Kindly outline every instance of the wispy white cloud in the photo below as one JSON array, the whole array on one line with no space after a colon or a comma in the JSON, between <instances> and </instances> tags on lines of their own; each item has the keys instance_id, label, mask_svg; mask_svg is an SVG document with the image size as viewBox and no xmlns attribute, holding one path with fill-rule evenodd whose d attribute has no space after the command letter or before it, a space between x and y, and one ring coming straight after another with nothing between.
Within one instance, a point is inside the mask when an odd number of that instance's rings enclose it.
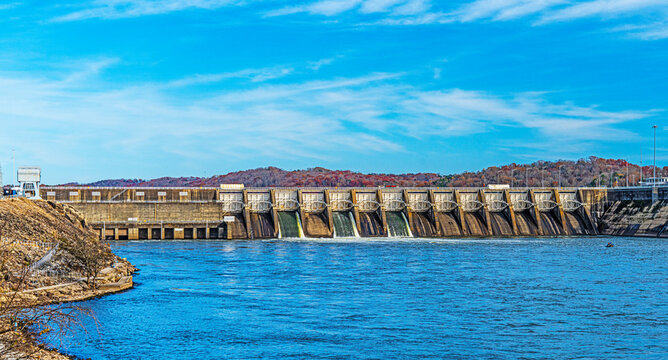
<instances>
[{"instance_id":1,"label":"wispy white cloud","mask_svg":"<svg viewBox=\"0 0 668 360\"><path fill-rule=\"evenodd\" d=\"M352 9L358 6L362 2L359 0L321 0L313 3L305 7L303 11L310 12L308 13L327 15L327 16L336 15L341 13Z\"/></svg>"},{"instance_id":2,"label":"wispy white cloud","mask_svg":"<svg viewBox=\"0 0 668 360\"><path fill-rule=\"evenodd\" d=\"M42 157L81 164L112 153L118 161L157 161L151 157L168 155L184 161L208 161L222 157L238 158L291 159L333 160L344 150L361 156L370 152L389 154L405 153L406 138L432 141L495 131L509 128L532 132L535 141L561 146L568 143L575 148L593 142L622 140L634 135L624 130L624 124L649 117L652 113L640 111L605 111L593 106L580 106L568 103L551 103L540 93L522 93L509 96L462 89L444 89L428 91L406 82L401 73L380 73L357 77L284 83L280 84L253 82L254 69L246 73L247 84L236 89L208 90L195 99L183 99L166 88L176 85L186 87L217 80L221 77L193 76L189 80L173 81L168 85L151 83L107 89L94 75L113 62L94 61L56 79L35 77L22 73L0 74L0 118L22 125L11 133L0 132L0 144L26 144L26 151Z\"/></svg>"},{"instance_id":3,"label":"wispy white cloud","mask_svg":"<svg viewBox=\"0 0 668 360\"><path fill-rule=\"evenodd\" d=\"M621 32L628 34L628 36L644 40L657 40L664 39L668 38L668 21L666 22L653 23L641 25L625 25L612 28L610 31Z\"/></svg>"},{"instance_id":4,"label":"wispy white cloud","mask_svg":"<svg viewBox=\"0 0 668 360\"><path fill-rule=\"evenodd\" d=\"M14 8L19 6L22 4L19 2L12 2L14 3L10 3L0 4L0 10L6 10Z\"/></svg>"},{"instance_id":5,"label":"wispy white cloud","mask_svg":"<svg viewBox=\"0 0 668 360\"><path fill-rule=\"evenodd\" d=\"M582 2L574 2L567 0L475 0L454 9L442 5L435 7L427 0L317 0L270 11L269 16L275 16L302 13L307 13L328 16L336 16L346 12L354 11L364 14L384 13L386 17L379 22L389 24L411 24L469 22L481 20L504 21L513 20L530 16L538 16L538 23L545 23L595 17L604 18L611 16L629 16L638 12L655 9L668 9L668 3L664 0L594 0Z\"/></svg>"},{"instance_id":6,"label":"wispy white cloud","mask_svg":"<svg viewBox=\"0 0 668 360\"><path fill-rule=\"evenodd\" d=\"M115 19L164 14L189 9L203 9L210 10L228 6L244 4L248 1L238 0L162 0L158 1L152 0L96 0L84 5L83 9L54 18L53 21L58 22L76 21L88 19Z\"/></svg>"},{"instance_id":7,"label":"wispy white cloud","mask_svg":"<svg viewBox=\"0 0 668 360\"><path fill-rule=\"evenodd\" d=\"M429 0L311 0L291 2L286 6L284 1L233 0L93 0L81 5L79 10L53 18L57 22L76 21L88 19L115 19L164 14L191 9L200 9L211 10L226 7L246 7L251 12L260 12L266 17L275 17L300 14L334 17L354 14L360 17L353 20L356 24L371 25L419 25L465 23L480 21L512 21L522 19L529 20L532 25L544 25L587 18L605 22L614 19L630 22L629 27L639 27L628 33L633 37L646 40L658 40L666 37L666 27L654 25L646 20L653 16L668 17L668 3L664 0L593 0L578 2L567 0L475 0L456 7L450 3L433 3ZM16 6L17 2L7 5L0 5L0 9ZM615 31L622 31L623 27L617 26ZM638 29L646 26L645 30ZM642 15L640 19L635 17Z\"/></svg>"},{"instance_id":8,"label":"wispy white cloud","mask_svg":"<svg viewBox=\"0 0 668 360\"><path fill-rule=\"evenodd\" d=\"M396 26L394 25L403 26L417 26L422 25L445 24L452 23L456 21L454 17L447 13L441 12L426 12L421 14L417 14L410 16L402 16L386 17L377 21L366 23L363 25L379 25Z\"/></svg>"},{"instance_id":9,"label":"wispy white cloud","mask_svg":"<svg viewBox=\"0 0 668 360\"><path fill-rule=\"evenodd\" d=\"M606 20L612 17L625 18L640 14L646 14L650 11L658 11L663 12L668 11L668 3L664 0L594 0L579 2L574 2L566 0L478 0L465 4L456 10L445 13L441 13L439 17L434 19L442 22L447 20L451 21L468 22L483 20L496 21L507 21L530 17L534 17L534 24L541 25L561 21L569 21L586 18L594 18Z\"/></svg>"},{"instance_id":10,"label":"wispy white cloud","mask_svg":"<svg viewBox=\"0 0 668 360\"><path fill-rule=\"evenodd\" d=\"M296 5L293 5L268 11L265 15L270 17L290 15L300 13L306 13L314 15L333 16L352 11L362 14L367 14L388 13L391 15L413 15L427 11L431 6L429 0L317 0Z\"/></svg>"},{"instance_id":11,"label":"wispy white cloud","mask_svg":"<svg viewBox=\"0 0 668 360\"><path fill-rule=\"evenodd\" d=\"M445 91L425 92L416 92L410 99L406 100L406 108L422 108L425 112L420 121L425 129L440 130L444 134L453 133L487 132L496 127L503 126L537 130L546 142L551 142L556 139L569 140L583 140L620 139L629 134L616 125L648 117L648 113L635 111L607 112L591 107L584 107L571 104L553 104L533 93L524 93L505 98L483 92L454 89ZM419 131L419 127L412 132Z\"/></svg>"},{"instance_id":12,"label":"wispy white cloud","mask_svg":"<svg viewBox=\"0 0 668 360\"><path fill-rule=\"evenodd\" d=\"M631 19L639 23L629 25L639 31L629 32L634 37L646 40L658 40L666 37L666 27L646 23L644 19L633 19L638 15L655 15L668 17L668 3L664 0L593 0L581 2L574 2L567 0L477 0L466 3L456 8L449 8L443 4L433 5L429 0L318 0L268 11L267 16L280 16L301 13L334 17L350 12L355 12L361 15L375 15L380 16L372 20L365 19L360 22L365 25L393 25L412 26L419 25L465 23L480 21L510 21L522 19L529 19L532 25L544 25L587 18L605 22L611 19ZM622 31L620 26L616 31Z\"/></svg>"},{"instance_id":13,"label":"wispy white cloud","mask_svg":"<svg viewBox=\"0 0 668 360\"><path fill-rule=\"evenodd\" d=\"M15 144L21 153L29 153L36 158L53 159L54 165L83 164L95 157L105 158L111 152L116 159L123 158L156 163L151 157L171 154L178 159L188 156L187 161L212 160L221 156L265 158L269 161L282 158L329 159L341 148L367 152L382 151L402 151L402 146L376 134L347 129L336 113L317 113L308 105L319 93L358 86L389 78L394 75L377 75L361 78L319 81L279 86L270 86L249 80L248 86L255 86L254 90L221 91L205 94L196 100L184 100L165 91L165 87L151 83L129 86L108 90L93 79L76 75L98 67L97 63L81 66L80 70L64 74L59 79L39 78L21 73L0 75L0 118L9 123L23 124L11 132L0 132L0 144ZM184 81L179 86L189 86L197 83Z\"/></svg>"},{"instance_id":14,"label":"wispy white cloud","mask_svg":"<svg viewBox=\"0 0 668 360\"><path fill-rule=\"evenodd\" d=\"M449 15L459 21L468 22L482 19L505 20L509 20L537 13L558 4L563 4L565 0L478 0L465 5Z\"/></svg>"},{"instance_id":15,"label":"wispy white cloud","mask_svg":"<svg viewBox=\"0 0 668 360\"><path fill-rule=\"evenodd\" d=\"M360 10L363 13L372 13L389 12L391 8L403 2L402 0L370 0L362 3Z\"/></svg>"},{"instance_id":16,"label":"wispy white cloud","mask_svg":"<svg viewBox=\"0 0 668 360\"><path fill-rule=\"evenodd\" d=\"M400 4L394 8L393 7L392 15L402 16L411 15L415 15L424 13L428 11L431 7L430 0L409 0L404 3Z\"/></svg>"},{"instance_id":17,"label":"wispy white cloud","mask_svg":"<svg viewBox=\"0 0 668 360\"><path fill-rule=\"evenodd\" d=\"M72 70L59 82L61 86L69 84L75 86L81 84L85 84L86 80L95 79L104 70L120 62L120 59L116 58L104 58L102 59L85 61L81 62L74 62L68 67Z\"/></svg>"},{"instance_id":18,"label":"wispy white cloud","mask_svg":"<svg viewBox=\"0 0 668 360\"><path fill-rule=\"evenodd\" d=\"M593 0L564 7L557 9L552 12L545 14L541 20L544 23L577 19L590 17L627 16L639 11L643 11L651 9L659 9L668 10L668 3L664 0Z\"/></svg>"},{"instance_id":19,"label":"wispy white cloud","mask_svg":"<svg viewBox=\"0 0 668 360\"><path fill-rule=\"evenodd\" d=\"M308 67L312 70L317 71L324 66L330 65L343 56L339 55L334 57L321 59L317 61L315 61L309 62Z\"/></svg>"},{"instance_id":20,"label":"wispy white cloud","mask_svg":"<svg viewBox=\"0 0 668 360\"><path fill-rule=\"evenodd\" d=\"M245 79L251 82L256 83L283 78L298 72L311 71L317 71L322 67L331 64L342 56L336 56L329 58L322 59L315 61L309 61L304 63L285 66L277 66L255 69L245 69L237 71L211 74L195 74L179 79L170 81L159 85L159 87L166 88L174 88L215 83L231 79Z\"/></svg>"},{"instance_id":21,"label":"wispy white cloud","mask_svg":"<svg viewBox=\"0 0 668 360\"><path fill-rule=\"evenodd\" d=\"M267 12L266 16L272 17L273 16L281 16L302 13L306 13L329 16L334 16L358 7L363 2L360 0L321 0L308 4L289 6Z\"/></svg>"},{"instance_id":22,"label":"wispy white cloud","mask_svg":"<svg viewBox=\"0 0 668 360\"><path fill-rule=\"evenodd\" d=\"M165 88L172 88L199 85L210 84L219 82L230 79L247 79L252 82L261 82L286 76L293 72L294 69L290 68L280 68L250 69L240 70L242 71L208 74L196 74L168 82L163 84Z\"/></svg>"},{"instance_id":23,"label":"wispy white cloud","mask_svg":"<svg viewBox=\"0 0 668 360\"><path fill-rule=\"evenodd\" d=\"M642 31L632 33L631 35L644 40L655 40L664 39L668 38L668 24L664 24L657 26L649 26Z\"/></svg>"},{"instance_id":24,"label":"wispy white cloud","mask_svg":"<svg viewBox=\"0 0 668 360\"><path fill-rule=\"evenodd\" d=\"M529 20L533 26L546 26L552 23L590 19L604 23L610 21L628 21L633 23L614 27L612 31L625 32L632 37L644 40L656 40L668 37L668 27L665 22L651 22L653 17L668 18L668 3L664 0L595 0L580 2L574 2L566 0L477 0L463 5L457 9L445 12L426 11L413 17L386 18L377 23L391 25L410 25L441 24L461 22L465 23L479 21L498 21Z\"/></svg>"}]
</instances>

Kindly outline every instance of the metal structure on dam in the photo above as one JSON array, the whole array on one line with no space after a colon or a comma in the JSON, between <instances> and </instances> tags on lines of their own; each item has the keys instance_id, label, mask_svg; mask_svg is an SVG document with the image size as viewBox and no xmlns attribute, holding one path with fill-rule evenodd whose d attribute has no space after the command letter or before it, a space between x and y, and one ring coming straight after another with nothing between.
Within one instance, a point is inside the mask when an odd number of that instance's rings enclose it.
<instances>
[{"instance_id":1,"label":"metal structure on dam","mask_svg":"<svg viewBox=\"0 0 668 360\"><path fill-rule=\"evenodd\" d=\"M390 236L439 237L537 236L578 235L597 235L597 216L607 197L606 189L597 188L519 188L501 189L479 188L257 188L235 189L209 188L132 188L110 187L41 187L40 196L46 200L66 203L78 210L103 239L259 239L300 237L321 238L344 237L385 237Z\"/></svg>"}]
</instances>

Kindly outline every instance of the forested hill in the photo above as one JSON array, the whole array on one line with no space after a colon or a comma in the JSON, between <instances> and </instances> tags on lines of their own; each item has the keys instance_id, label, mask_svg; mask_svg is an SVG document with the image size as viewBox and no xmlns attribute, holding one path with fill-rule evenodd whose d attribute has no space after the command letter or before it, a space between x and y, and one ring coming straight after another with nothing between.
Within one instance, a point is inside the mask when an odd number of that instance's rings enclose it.
<instances>
[{"instance_id":1,"label":"forested hill","mask_svg":"<svg viewBox=\"0 0 668 360\"><path fill-rule=\"evenodd\" d=\"M628 185L637 185L640 179L640 166L633 164L621 159L606 159L605 158L592 157L575 161L562 160L556 161L539 161L529 164L511 164L498 167L494 166L477 172L468 172L445 176L437 182L442 186L460 187L469 186L483 186L494 183L510 184L516 186L556 186L560 185L566 187L607 186L625 186L628 179ZM652 177L652 166L642 165L643 178ZM668 174L668 167L657 168L657 177Z\"/></svg>"},{"instance_id":2,"label":"forested hill","mask_svg":"<svg viewBox=\"0 0 668 360\"><path fill-rule=\"evenodd\" d=\"M292 171L272 167L241 171L206 178L194 177L166 177L150 180L128 179L105 180L83 185L94 186L163 187L183 187L218 186L222 184L244 184L248 187L308 187L312 186L345 187L370 187L390 185L409 187L442 186L456 187L483 186L494 183L512 184L516 186L542 186L557 186L561 177L561 186L595 186L599 184L609 186L611 178L615 186L627 185L627 162L623 160L607 159L591 157L574 161L563 160L550 162L540 161L529 164L511 164L498 167L494 166L479 171L448 175L441 175L433 173L401 174L364 174L355 172L320 168ZM640 166L628 163L628 185L635 185L640 180ZM643 166L644 177L652 176L651 166ZM668 167L657 169L657 177L668 172Z\"/></svg>"},{"instance_id":3,"label":"forested hill","mask_svg":"<svg viewBox=\"0 0 668 360\"><path fill-rule=\"evenodd\" d=\"M181 187L218 186L222 184L243 184L248 187L268 187L272 186L283 187L315 187L324 186L331 187L342 186L360 187L381 186L390 184L400 186L431 186L442 177L437 174L431 173L409 174L364 174L350 171L330 170L322 168L314 168L305 170L289 171L273 167L268 167L229 173L224 175L219 175L207 178L191 177L184 177L178 178L166 177L150 180L128 180L124 179L100 181L85 185L96 186L122 186L159 187L168 186Z\"/></svg>"}]
</instances>

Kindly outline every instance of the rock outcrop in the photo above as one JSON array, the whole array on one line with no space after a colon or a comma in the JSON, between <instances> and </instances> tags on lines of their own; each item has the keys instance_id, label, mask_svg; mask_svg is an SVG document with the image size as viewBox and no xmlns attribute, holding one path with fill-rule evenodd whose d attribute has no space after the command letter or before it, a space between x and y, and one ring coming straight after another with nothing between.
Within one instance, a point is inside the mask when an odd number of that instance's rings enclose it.
<instances>
[{"instance_id":1,"label":"rock outcrop","mask_svg":"<svg viewBox=\"0 0 668 360\"><path fill-rule=\"evenodd\" d=\"M114 255L108 244L102 242L77 211L69 206L47 201L14 198L0 200L0 311L6 312L0 315L0 358L8 356L12 358L68 359L59 353L40 347L39 337L35 329L49 328L54 314L52 308L45 305L83 300L128 289L133 286L132 274L137 270L129 262ZM39 318L42 313L46 319Z\"/></svg>"}]
</instances>

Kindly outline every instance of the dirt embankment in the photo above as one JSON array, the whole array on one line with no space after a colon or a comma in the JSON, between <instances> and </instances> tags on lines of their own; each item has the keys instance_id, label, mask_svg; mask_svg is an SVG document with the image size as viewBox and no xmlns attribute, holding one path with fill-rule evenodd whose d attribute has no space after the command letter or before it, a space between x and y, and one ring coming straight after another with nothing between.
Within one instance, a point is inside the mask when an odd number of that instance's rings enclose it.
<instances>
[{"instance_id":1,"label":"dirt embankment","mask_svg":"<svg viewBox=\"0 0 668 360\"><path fill-rule=\"evenodd\" d=\"M30 346L37 338L31 333L42 326L41 319L31 319L32 323L17 325L17 321L3 321L2 319L21 317L25 309L31 309L31 314L44 305L82 300L124 290L133 286L132 275L136 270L133 265L113 254L108 244L101 242L79 213L69 206L47 201L35 201L17 198L0 200L0 311L8 312L0 315L0 359L4 350L24 341L28 344L16 348L11 358L23 358L60 359L65 358L60 354ZM20 352L30 353L28 357L21 356Z\"/></svg>"}]
</instances>

